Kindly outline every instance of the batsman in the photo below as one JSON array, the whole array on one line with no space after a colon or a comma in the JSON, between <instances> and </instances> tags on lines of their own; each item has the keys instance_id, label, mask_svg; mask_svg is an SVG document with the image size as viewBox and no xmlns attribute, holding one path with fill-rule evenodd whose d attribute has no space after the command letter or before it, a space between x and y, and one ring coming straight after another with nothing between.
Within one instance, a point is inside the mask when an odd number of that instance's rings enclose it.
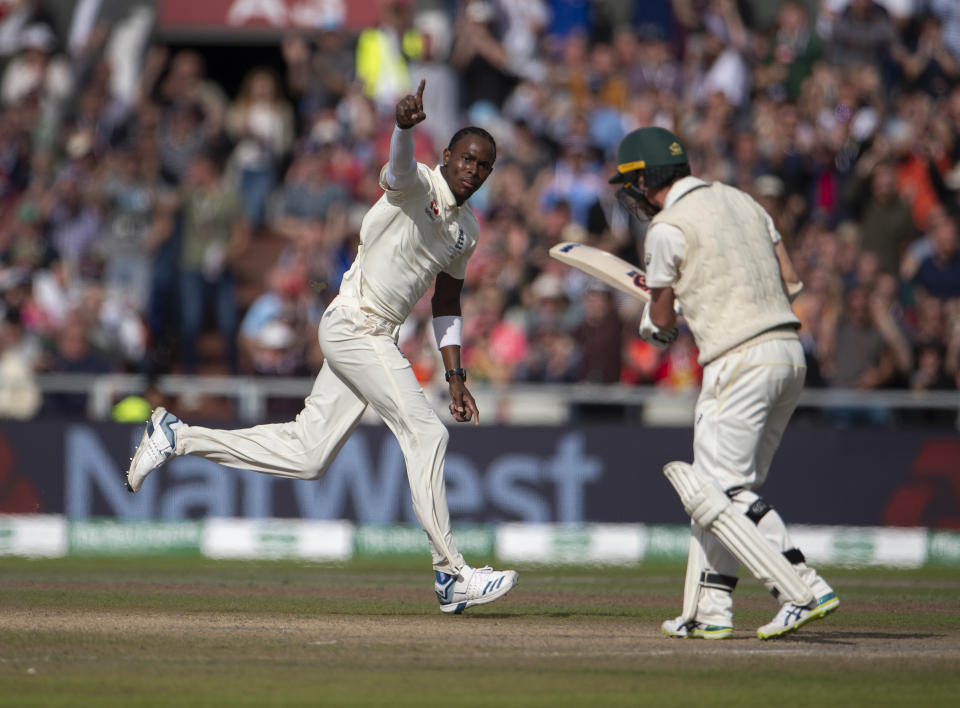
<instances>
[{"instance_id":1,"label":"batsman","mask_svg":"<svg viewBox=\"0 0 960 708\"><path fill-rule=\"evenodd\" d=\"M686 149L674 134L660 127L645 127L627 134L618 146L616 174L609 182L619 185L616 199L638 218L651 220L644 241L644 259L651 298L642 312L640 337L662 350L677 337L677 308L681 310L698 347L704 379L695 409L693 464L670 462L663 469L692 521L682 614L662 624L664 634L679 638L726 639L733 635L733 595L740 563L759 579L781 604L773 620L757 630L758 638L769 639L784 635L835 610L840 603L835 593L792 543L782 518L757 491L766 479L774 454L801 394L806 373L805 360L797 332L800 324L789 303L803 287L770 216L745 192L719 182L710 183L692 176Z\"/></svg>"},{"instance_id":2,"label":"batsman","mask_svg":"<svg viewBox=\"0 0 960 708\"><path fill-rule=\"evenodd\" d=\"M467 376L460 359L462 325L460 299L468 260L477 244L479 224L467 201L491 173L497 152L493 137L480 127L466 127L456 132L443 152L443 164L433 169L414 160L413 127L425 119L423 102L424 80L416 93L398 101L388 160L381 170L379 182L385 193L363 217L357 257L342 281L340 291L321 317L318 334L325 360L303 409L294 421L239 430L218 430L187 424L161 407L154 411L129 466L126 485L135 493L149 475L174 455L197 455L224 465L288 478L317 479L323 475L356 427L369 404L397 438L405 459L413 509L429 541L435 574L434 588L443 612L457 614L470 607L496 601L516 585L517 572L467 566L453 539L445 491L444 464L449 433L429 404L408 361L396 345L398 330L416 303L434 283L432 302L434 328L449 386L449 411L456 422L478 422L479 410L465 383Z\"/></svg>"}]
</instances>

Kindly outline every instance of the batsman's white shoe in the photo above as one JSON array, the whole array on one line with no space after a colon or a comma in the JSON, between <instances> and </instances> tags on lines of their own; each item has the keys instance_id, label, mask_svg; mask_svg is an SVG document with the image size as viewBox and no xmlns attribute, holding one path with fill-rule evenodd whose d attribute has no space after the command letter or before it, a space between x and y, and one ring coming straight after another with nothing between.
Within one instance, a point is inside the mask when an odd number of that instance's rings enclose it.
<instances>
[{"instance_id":1,"label":"batsman's white shoe","mask_svg":"<svg viewBox=\"0 0 960 708\"><path fill-rule=\"evenodd\" d=\"M730 626L709 625L693 620L685 623L681 617L663 621L661 628L663 635L674 638L691 638L715 640L732 638L733 630Z\"/></svg>"},{"instance_id":2,"label":"batsman's white shoe","mask_svg":"<svg viewBox=\"0 0 960 708\"><path fill-rule=\"evenodd\" d=\"M756 635L763 640L779 637L791 632L812 621L820 619L832 612L839 606L839 599L834 592L829 592L818 599L812 606L802 607L787 602L783 605L771 622L759 628Z\"/></svg>"},{"instance_id":3,"label":"batsman's white shoe","mask_svg":"<svg viewBox=\"0 0 960 708\"><path fill-rule=\"evenodd\" d=\"M148 475L162 465L175 453L177 432L186 426L181 420L162 407L158 407L153 412L145 428L143 436L132 458L126 477L126 487L132 493L138 491Z\"/></svg>"},{"instance_id":4,"label":"batsman's white shoe","mask_svg":"<svg viewBox=\"0 0 960 708\"><path fill-rule=\"evenodd\" d=\"M469 607L486 604L495 601L511 590L518 583L518 574L514 570L496 571L490 567L474 568L465 565L457 576L435 571L435 590L444 613L460 614Z\"/></svg>"}]
</instances>

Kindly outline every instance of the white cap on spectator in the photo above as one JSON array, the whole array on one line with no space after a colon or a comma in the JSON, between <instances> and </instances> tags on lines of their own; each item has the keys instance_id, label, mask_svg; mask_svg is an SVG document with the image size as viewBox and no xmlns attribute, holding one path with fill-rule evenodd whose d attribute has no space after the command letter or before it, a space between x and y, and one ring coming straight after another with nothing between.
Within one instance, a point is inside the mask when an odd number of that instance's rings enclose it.
<instances>
[{"instance_id":1,"label":"white cap on spectator","mask_svg":"<svg viewBox=\"0 0 960 708\"><path fill-rule=\"evenodd\" d=\"M342 129L339 123L336 119L322 119L315 122L311 128L310 133L310 140L312 144L323 145L330 144L339 142L342 136Z\"/></svg>"},{"instance_id":2,"label":"white cap on spectator","mask_svg":"<svg viewBox=\"0 0 960 708\"><path fill-rule=\"evenodd\" d=\"M550 273L541 273L532 283L532 291L535 296L539 298L557 298L563 295L562 283L557 275Z\"/></svg>"},{"instance_id":3,"label":"white cap on spectator","mask_svg":"<svg viewBox=\"0 0 960 708\"><path fill-rule=\"evenodd\" d=\"M414 20L414 26L422 33L429 36L432 44L431 54L434 59L447 57L450 53L452 32L450 23L445 13L438 10L432 10L419 13Z\"/></svg>"},{"instance_id":4,"label":"white cap on spectator","mask_svg":"<svg viewBox=\"0 0 960 708\"><path fill-rule=\"evenodd\" d=\"M256 340L259 345L265 348L274 349L283 349L291 345L294 340L294 333L291 327L287 324L278 320L272 320L266 324L258 331Z\"/></svg>"},{"instance_id":5,"label":"white cap on spectator","mask_svg":"<svg viewBox=\"0 0 960 708\"><path fill-rule=\"evenodd\" d=\"M765 197L778 198L784 195L784 183L778 176L771 174L764 174L757 177L754 183L754 187L758 195Z\"/></svg>"},{"instance_id":6,"label":"white cap on spectator","mask_svg":"<svg viewBox=\"0 0 960 708\"><path fill-rule=\"evenodd\" d=\"M468 20L479 23L485 23L491 21L495 14L493 6L485 0L470 0L465 9L465 14Z\"/></svg>"},{"instance_id":7,"label":"white cap on spectator","mask_svg":"<svg viewBox=\"0 0 960 708\"><path fill-rule=\"evenodd\" d=\"M51 29L45 24L37 23L27 27L22 31L20 45L22 49L37 49L46 52L50 52L54 48L55 42L55 37Z\"/></svg>"}]
</instances>

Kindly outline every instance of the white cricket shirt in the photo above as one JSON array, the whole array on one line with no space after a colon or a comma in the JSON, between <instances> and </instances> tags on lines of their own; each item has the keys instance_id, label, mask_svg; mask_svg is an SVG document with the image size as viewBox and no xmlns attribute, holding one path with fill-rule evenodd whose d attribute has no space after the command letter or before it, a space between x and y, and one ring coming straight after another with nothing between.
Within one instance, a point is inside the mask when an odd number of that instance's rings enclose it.
<instances>
[{"instance_id":1,"label":"white cricket shirt","mask_svg":"<svg viewBox=\"0 0 960 708\"><path fill-rule=\"evenodd\" d=\"M414 306L430 287L440 271L461 280L465 277L467 261L475 248L479 234L479 224L469 204L458 205L439 167L432 169L417 162L417 178L405 189L391 189L386 180L387 165L381 170L380 183L385 192L362 219L358 255L343 279L340 292L357 300L363 309L397 324L402 324Z\"/></svg>"}]
</instances>

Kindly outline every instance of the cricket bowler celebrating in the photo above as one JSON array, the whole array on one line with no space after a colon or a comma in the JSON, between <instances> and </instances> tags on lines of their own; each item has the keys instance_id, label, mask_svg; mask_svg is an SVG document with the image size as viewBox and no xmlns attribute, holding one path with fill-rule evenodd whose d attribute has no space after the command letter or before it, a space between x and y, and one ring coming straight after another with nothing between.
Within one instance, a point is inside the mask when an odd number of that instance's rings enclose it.
<instances>
[{"instance_id":1,"label":"cricket bowler celebrating","mask_svg":"<svg viewBox=\"0 0 960 708\"><path fill-rule=\"evenodd\" d=\"M789 305L802 286L771 218L747 193L723 184L706 182L692 176L685 148L669 130L648 126L627 134L618 146L617 173L609 182L619 185L617 201L641 218L651 218L644 245L646 280L652 294L641 317L640 337L659 348L666 348L677 336L675 302L679 305L698 347L704 379L695 410L694 463L670 462L663 469L691 518L691 536L682 615L663 623L662 632L674 638L724 639L733 636L733 592L740 562L765 584L782 606L771 622L757 629L761 640L781 636L836 609L840 602L831 588L806 562L801 551L792 544L781 516L754 491L763 484L779 442L800 396L806 372L804 355L797 333L799 322Z\"/></svg>"},{"instance_id":2,"label":"cricket bowler celebrating","mask_svg":"<svg viewBox=\"0 0 960 708\"><path fill-rule=\"evenodd\" d=\"M445 492L444 461L449 434L428 403L410 365L395 344L399 326L434 281L433 322L449 385L451 415L458 422L478 421L478 408L465 384L467 375L460 362L461 320L460 297L467 261L477 244L479 222L466 202L490 175L497 154L494 139L481 128L469 127L458 130L443 153L443 164L433 170L415 161L412 128L424 120L423 102L424 80L416 93L398 101L388 163L379 174L384 194L363 217L357 257L342 281L340 290L323 315L317 332L325 360L301 413L291 422L234 430L219 430L187 425L161 407L154 410L128 470L127 485L135 493L149 474L174 455L197 455L227 466L298 479L316 479L322 476L355 428L369 403L397 438L404 455L414 511L429 540L435 572L435 589L443 612L460 614L466 608L502 598L518 581L517 572L469 567L453 541Z\"/></svg>"}]
</instances>

